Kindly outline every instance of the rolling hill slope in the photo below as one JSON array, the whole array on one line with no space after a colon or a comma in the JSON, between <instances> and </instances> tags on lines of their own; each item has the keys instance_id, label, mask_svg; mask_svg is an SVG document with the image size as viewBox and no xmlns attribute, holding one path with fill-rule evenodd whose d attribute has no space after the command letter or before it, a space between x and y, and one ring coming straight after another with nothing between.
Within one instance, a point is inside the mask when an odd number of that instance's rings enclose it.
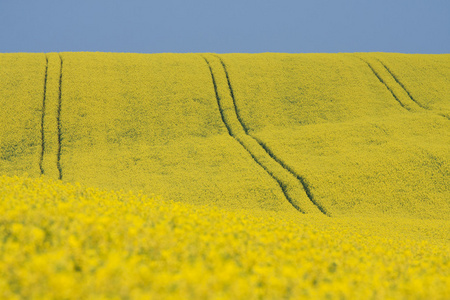
<instances>
[{"instance_id":1,"label":"rolling hill slope","mask_svg":"<svg viewBox=\"0 0 450 300\"><path fill-rule=\"evenodd\" d=\"M47 54L0 54L1 141L0 174L19 175L26 172L32 176L46 175L58 179L108 189L140 190L178 201L232 208L255 208L295 215L299 212L330 216L387 215L447 220L450 214L449 167L450 126L448 118L450 75L450 55L408 55L377 53L343 54L163 54L51 53Z\"/></svg>"},{"instance_id":2,"label":"rolling hill slope","mask_svg":"<svg viewBox=\"0 0 450 300\"><path fill-rule=\"evenodd\" d=\"M239 55L223 55L224 65L228 72L238 112L250 133L256 139L294 173L303 177L310 187L311 193L328 209L336 214L388 214L407 215L422 218L446 218L450 215L449 168L450 129L448 119L439 112L422 108L416 101L431 102L427 97L412 100L408 94L383 66L378 57L388 60L395 60L396 54L355 54L267 55L257 56L243 54ZM450 72L448 67L449 55L432 56L434 62L442 62L433 74L420 72L411 81L437 85L450 82ZM443 108L450 100L444 86L435 101ZM415 56L411 55L409 70L414 69ZM404 61L406 55L399 55Z\"/></svg>"},{"instance_id":3,"label":"rolling hill slope","mask_svg":"<svg viewBox=\"0 0 450 300\"><path fill-rule=\"evenodd\" d=\"M42 138L41 131L42 115L41 111L44 91L43 88L45 80L45 56L37 54L18 55L14 54L0 54L0 61L0 163L0 170L2 174L19 175L25 172L33 176L38 176L40 173L39 165L41 153L41 144Z\"/></svg>"}]
</instances>

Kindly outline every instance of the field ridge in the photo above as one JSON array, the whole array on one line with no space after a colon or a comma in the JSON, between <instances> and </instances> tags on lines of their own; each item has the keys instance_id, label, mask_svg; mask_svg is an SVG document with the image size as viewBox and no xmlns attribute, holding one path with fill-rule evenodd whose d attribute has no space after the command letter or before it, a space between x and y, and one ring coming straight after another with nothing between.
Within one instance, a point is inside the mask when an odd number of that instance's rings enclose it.
<instances>
[{"instance_id":1,"label":"field ridge","mask_svg":"<svg viewBox=\"0 0 450 300\"><path fill-rule=\"evenodd\" d=\"M220 92L219 91L218 77L214 75L213 67L211 61L204 56L202 56L209 68L211 75L218 104L222 119L225 124L230 135L238 141L249 153L255 162L259 164L279 185L284 195L291 205L299 211L303 213L316 213L330 216L330 214L323 206L312 200L304 188L303 181L298 180L297 176L290 171L274 157L273 153L267 150L259 141L249 134L238 112L229 77L226 67L221 58L214 55L218 61L216 68L223 68L224 76L223 81L225 81ZM223 92L224 97L221 97L221 92Z\"/></svg>"}]
</instances>

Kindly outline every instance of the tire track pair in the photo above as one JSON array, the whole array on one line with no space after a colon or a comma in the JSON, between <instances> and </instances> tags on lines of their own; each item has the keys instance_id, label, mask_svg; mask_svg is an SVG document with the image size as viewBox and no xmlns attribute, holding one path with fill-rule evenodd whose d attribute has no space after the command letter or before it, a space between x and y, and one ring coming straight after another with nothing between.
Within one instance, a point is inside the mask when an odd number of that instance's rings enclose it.
<instances>
[{"instance_id":1,"label":"tire track pair","mask_svg":"<svg viewBox=\"0 0 450 300\"><path fill-rule=\"evenodd\" d=\"M240 115L237 107L234 93L226 66L220 57L211 55L206 56L202 55L209 69L214 87L215 94L222 120L231 136L248 152L255 162L259 165L277 182L286 198L294 208L303 213L323 214L329 216L330 214L313 196L309 187L304 179L296 173L277 157L274 154L262 141L250 134Z\"/></svg>"},{"instance_id":2,"label":"tire track pair","mask_svg":"<svg viewBox=\"0 0 450 300\"><path fill-rule=\"evenodd\" d=\"M61 93L63 60L60 54L51 53L45 55L46 63L45 70L42 107L41 126L41 149L39 165L40 171L42 175L48 175L54 178L62 179L61 154L61 143L62 139L61 128Z\"/></svg>"},{"instance_id":3,"label":"tire track pair","mask_svg":"<svg viewBox=\"0 0 450 300\"><path fill-rule=\"evenodd\" d=\"M378 79L389 91L397 102L405 109L411 112L415 112L420 110L433 111L427 107L420 102L415 99L404 85L386 65L379 58L371 57L363 58L359 56L356 56L367 65ZM443 114L437 113L437 115L441 116L449 120L449 117Z\"/></svg>"}]
</instances>

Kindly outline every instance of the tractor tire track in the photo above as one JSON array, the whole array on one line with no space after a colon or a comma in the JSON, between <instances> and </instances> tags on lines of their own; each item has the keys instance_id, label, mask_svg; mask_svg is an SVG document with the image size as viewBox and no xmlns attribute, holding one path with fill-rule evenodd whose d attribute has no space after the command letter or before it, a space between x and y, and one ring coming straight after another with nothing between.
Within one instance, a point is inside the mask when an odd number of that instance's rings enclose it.
<instances>
[{"instance_id":1,"label":"tractor tire track","mask_svg":"<svg viewBox=\"0 0 450 300\"><path fill-rule=\"evenodd\" d=\"M59 88L58 98L57 117L57 127L58 131L57 158L57 167L59 175L59 179L62 180L62 175L63 175L62 171L61 162L61 145L62 141L61 122L61 113L62 87L63 65L63 60L61 54L59 54L60 63L60 67Z\"/></svg>"},{"instance_id":2,"label":"tractor tire track","mask_svg":"<svg viewBox=\"0 0 450 300\"><path fill-rule=\"evenodd\" d=\"M226 65L220 57L216 55L216 56L220 61L224 69L226 75L228 86L229 87L235 110L236 115L238 119L246 134L248 135L258 142L258 143L267 153L273 159L285 169L291 173L301 184L307 195L310 201L325 215L329 215L325 208L316 200L311 191L309 185L304 178L297 173L289 166L277 156L273 152L264 142L255 136L249 133L248 128L240 115L238 107L237 107L235 95L232 87L228 71Z\"/></svg>"},{"instance_id":3,"label":"tractor tire track","mask_svg":"<svg viewBox=\"0 0 450 300\"><path fill-rule=\"evenodd\" d=\"M284 195L294 208L300 212L305 213L299 206L295 204L293 200L288 195L286 190L287 188L285 184L281 181L262 163L255 156L248 148L242 140L234 134L232 130L230 125L226 122L224 114L224 110L221 103L218 91L215 77L213 73L212 68L208 60L204 56L203 58L207 63L212 79L215 93L220 113L221 118L227 129L230 136L237 140L242 147L249 153L253 160L269 174L277 183L281 189ZM245 132L245 128L244 129Z\"/></svg>"},{"instance_id":4,"label":"tractor tire track","mask_svg":"<svg viewBox=\"0 0 450 300\"><path fill-rule=\"evenodd\" d=\"M43 112L41 121L42 139L42 148L40 165L41 169L41 174L57 179L60 178L60 173L58 169L57 154L59 146L58 137L58 112L60 87L61 65L60 56L56 53L46 53L47 66L44 96L43 99Z\"/></svg>"},{"instance_id":5,"label":"tractor tire track","mask_svg":"<svg viewBox=\"0 0 450 300\"><path fill-rule=\"evenodd\" d=\"M397 83L397 84L401 86L401 88L405 91L409 98L421 108L425 110L432 111L432 110L425 106L414 98L409 91L403 84L386 65L386 64L381 61L380 59L376 58L379 63L380 61L380 63L393 78ZM450 120L450 117L443 114L437 113L438 115Z\"/></svg>"},{"instance_id":6,"label":"tractor tire track","mask_svg":"<svg viewBox=\"0 0 450 300\"><path fill-rule=\"evenodd\" d=\"M48 68L48 59L47 54L45 57L46 61L45 70L44 82L43 91L42 111L41 120L41 149L39 165L40 170L40 174L43 175L44 173L44 165L43 167L45 148L45 126L44 121L45 123L46 105L46 96L47 88Z\"/></svg>"},{"instance_id":7,"label":"tractor tire track","mask_svg":"<svg viewBox=\"0 0 450 300\"><path fill-rule=\"evenodd\" d=\"M397 102L405 109L409 111L411 111L411 108L410 108L400 101L400 99L396 96L394 92L387 84L369 62L362 58L358 56L357 57L366 64L377 78L389 91Z\"/></svg>"},{"instance_id":8,"label":"tractor tire track","mask_svg":"<svg viewBox=\"0 0 450 300\"><path fill-rule=\"evenodd\" d=\"M402 88L407 94L411 100L417 104L420 107L424 109L428 109L415 99L414 99L410 93L405 87L391 71L380 59L376 58L380 63L386 70L394 79Z\"/></svg>"},{"instance_id":9,"label":"tractor tire track","mask_svg":"<svg viewBox=\"0 0 450 300\"><path fill-rule=\"evenodd\" d=\"M318 208L322 213L326 215L330 215L326 209L315 199L315 197L312 192L310 187L305 178L301 176L283 161L275 155L271 149L261 140L255 136L251 135L266 152L279 164L285 169L291 173L301 184L302 185L305 192L311 202L318 207Z\"/></svg>"},{"instance_id":10,"label":"tractor tire track","mask_svg":"<svg viewBox=\"0 0 450 300\"><path fill-rule=\"evenodd\" d=\"M227 91L221 91L225 93L225 97L221 97L221 93L218 88L217 79L215 75L210 61L204 56L202 56L208 66L211 76L218 105L222 120L231 136L240 143L243 148L248 152L255 162L259 165L277 182L286 198L295 209L302 213L316 213L331 216L326 210L314 200L310 191L303 179L299 180L299 176L297 176L290 171L285 166L263 143L248 133L248 129L239 114L229 76L225 65L221 58L216 56L223 68L228 86ZM225 101L229 96L231 101Z\"/></svg>"}]
</instances>

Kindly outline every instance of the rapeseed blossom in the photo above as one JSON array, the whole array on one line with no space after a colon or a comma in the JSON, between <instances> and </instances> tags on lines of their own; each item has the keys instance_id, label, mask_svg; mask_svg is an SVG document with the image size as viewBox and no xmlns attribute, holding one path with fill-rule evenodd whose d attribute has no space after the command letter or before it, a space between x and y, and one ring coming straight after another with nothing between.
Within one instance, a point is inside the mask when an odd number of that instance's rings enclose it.
<instances>
[{"instance_id":1,"label":"rapeseed blossom","mask_svg":"<svg viewBox=\"0 0 450 300\"><path fill-rule=\"evenodd\" d=\"M302 220L290 220L274 213L252 210L229 210L165 201L156 197L121 191L105 191L68 184L46 178L11 177L1 176L0 181L0 259L0 298L90 299L95 298L111 299L124 298L136 299L155 298L231 299L330 298L409 298L449 299L450 293L450 247L447 241L442 243L379 236L361 231L357 234L338 222L332 223L321 222L318 216Z\"/></svg>"}]
</instances>

